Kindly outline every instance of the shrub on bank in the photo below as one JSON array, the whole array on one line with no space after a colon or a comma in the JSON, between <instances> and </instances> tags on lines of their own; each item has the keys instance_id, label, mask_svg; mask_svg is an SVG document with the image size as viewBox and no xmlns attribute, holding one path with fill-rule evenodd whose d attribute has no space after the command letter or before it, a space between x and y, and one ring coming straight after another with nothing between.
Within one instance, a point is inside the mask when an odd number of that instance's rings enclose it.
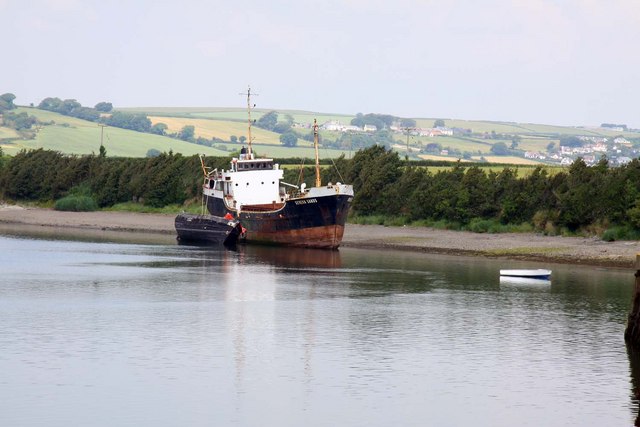
<instances>
[{"instance_id":1,"label":"shrub on bank","mask_svg":"<svg viewBox=\"0 0 640 427\"><path fill-rule=\"evenodd\" d=\"M71 188L66 196L58 200L54 204L54 209L61 211L94 211L100 209L95 199L87 182L84 182Z\"/></svg>"},{"instance_id":2,"label":"shrub on bank","mask_svg":"<svg viewBox=\"0 0 640 427\"><path fill-rule=\"evenodd\" d=\"M93 198L89 196L79 195L70 195L56 201L54 205L54 210L65 211L94 211L98 209L98 206L96 202Z\"/></svg>"},{"instance_id":3,"label":"shrub on bank","mask_svg":"<svg viewBox=\"0 0 640 427\"><path fill-rule=\"evenodd\" d=\"M640 240L640 231L631 227L627 226L619 226L617 227L612 227L606 230L602 235L602 240L609 242L619 240Z\"/></svg>"}]
</instances>

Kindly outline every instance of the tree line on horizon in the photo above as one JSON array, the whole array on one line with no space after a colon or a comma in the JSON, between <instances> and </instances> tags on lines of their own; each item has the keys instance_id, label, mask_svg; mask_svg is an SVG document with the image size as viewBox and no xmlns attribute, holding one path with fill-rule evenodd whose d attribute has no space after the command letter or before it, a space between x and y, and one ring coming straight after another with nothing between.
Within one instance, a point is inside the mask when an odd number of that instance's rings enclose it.
<instances>
[{"instance_id":1,"label":"tree line on horizon","mask_svg":"<svg viewBox=\"0 0 640 427\"><path fill-rule=\"evenodd\" d=\"M516 168L506 167L498 172L484 170L477 165L465 166L459 162L449 169L435 171L401 160L397 153L377 145L357 152L352 159L340 158L335 161L336 168L323 168L323 182L344 182L354 185L355 196L352 207L352 217L378 218L382 223L431 225L440 222L450 227L482 232L495 230L498 226L527 224L529 229L551 234L583 232L600 235L609 229L609 238L640 237L640 160L636 159L621 167L611 168L605 158L590 168L579 158L565 171L549 174L544 167L538 167L526 176L519 177ZM108 158L100 155L68 156L57 152L40 149L22 152L0 163L0 186L2 197L13 200L54 201L74 193L81 186L100 208L131 201L154 207L179 204L199 199L202 180L199 157L165 153L153 158ZM309 168L285 170L285 182L313 185L313 170ZM209 166L222 169L228 167L229 158L217 157L206 159Z\"/></svg>"}]
</instances>

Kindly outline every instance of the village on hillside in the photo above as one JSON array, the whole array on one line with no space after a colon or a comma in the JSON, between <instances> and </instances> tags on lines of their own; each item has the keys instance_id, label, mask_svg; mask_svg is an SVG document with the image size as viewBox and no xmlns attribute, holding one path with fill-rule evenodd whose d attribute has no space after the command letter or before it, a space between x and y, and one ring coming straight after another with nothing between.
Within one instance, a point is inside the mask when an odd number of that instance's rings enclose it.
<instances>
[{"instance_id":1,"label":"village on hillside","mask_svg":"<svg viewBox=\"0 0 640 427\"><path fill-rule=\"evenodd\" d=\"M485 141L493 139L506 140L511 140L508 149L508 155L520 157L536 162L566 166L570 165L578 158L582 158L587 165L596 165L601 158L606 156L612 166L624 165L640 155L640 143L631 141L622 136L613 137L591 136L583 135L564 138L556 136L557 142L552 142L547 145L545 150L531 151L518 149L517 141L521 139L521 135L511 135L482 132L475 132L470 129L443 126L425 127L403 127L396 123L384 128L393 134L400 140L409 136L419 138L419 146L406 147L408 152L430 153L445 157L461 158L459 151L438 143L438 137L454 137L471 138L481 141ZM329 120L321 125L320 129L327 131L341 133L356 133L373 134L379 130L376 126L366 124L362 126L358 126L351 124L344 124L337 120ZM599 128L595 130L627 132L631 130L625 128L608 126ZM309 127L310 125L297 124L293 127ZM425 138L434 138L432 142L423 142ZM403 144L398 144L398 148L404 148ZM496 152L497 156L507 154Z\"/></svg>"}]
</instances>

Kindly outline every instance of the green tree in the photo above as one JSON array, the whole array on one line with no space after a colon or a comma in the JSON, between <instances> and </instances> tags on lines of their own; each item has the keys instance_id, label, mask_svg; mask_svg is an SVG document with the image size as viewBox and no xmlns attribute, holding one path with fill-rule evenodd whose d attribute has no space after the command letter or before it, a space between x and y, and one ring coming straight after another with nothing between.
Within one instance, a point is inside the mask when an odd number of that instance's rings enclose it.
<instances>
[{"instance_id":1,"label":"green tree","mask_svg":"<svg viewBox=\"0 0 640 427\"><path fill-rule=\"evenodd\" d=\"M47 97L40 102L38 106L39 109L58 112L62 105L62 99L58 98Z\"/></svg>"},{"instance_id":2,"label":"green tree","mask_svg":"<svg viewBox=\"0 0 640 427\"><path fill-rule=\"evenodd\" d=\"M231 135L230 138L230 142L235 144L236 143L238 142L238 137L235 135Z\"/></svg>"},{"instance_id":3,"label":"green tree","mask_svg":"<svg viewBox=\"0 0 640 427\"><path fill-rule=\"evenodd\" d=\"M519 135L513 135L511 141L510 149L515 150L519 145L522 139Z\"/></svg>"},{"instance_id":4,"label":"green tree","mask_svg":"<svg viewBox=\"0 0 640 427\"><path fill-rule=\"evenodd\" d=\"M442 119L438 119L434 121L433 127L435 128L442 127L446 127L445 121Z\"/></svg>"},{"instance_id":5,"label":"green tree","mask_svg":"<svg viewBox=\"0 0 640 427\"><path fill-rule=\"evenodd\" d=\"M112 103L106 102L100 102L96 104L94 108L98 111L101 112L111 112L113 108L113 107Z\"/></svg>"},{"instance_id":6,"label":"green tree","mask_svg":"<svg viewBox=\"0 0 640 427\"><path fill-rule=\"evenodd\" d=\"M588 167L581 157L571 164L564 187L555 190L559 201L560 216L558 220L572 231L608 217L610 213L610 204L607 195L607 191L610 186L610 175L608 171L608 163L606 158L594 167ZM620 195L610 195L616 199Z\"/></svg>"},{"instance_id":7,"label":"green tree","mask_svg":"<svg viewBox=\"0 0 640 427\"><path fill-rule=\"evenodd\" d=\"M105 121L106 124L110 126L133 130L141 132L148 132L151 128L151 122L145 114L135 114L119 111L115 111Z\"/></svg>"},{"instance_id":8,"label":"green tree","mask_svg":"<svg viewBox=\"0 0 640 427\"><path fill-rule=\"evenodd\" d=\"M58 111L60 113L66 115L70 115L70 114L73 110L81 107L81 104L74 99L68 99L63 101Z\"/></svg>"},{"instance_id":9,"label":"green tree","mask_svg":"<svg viewBox=\"0 0 640 427\"><path fill-rule=\"evenodd\" d=\"M195 127L192 125L185 125L181 130L178 135L179 139L186 141L193 142L195 139Z\"/></svg>"},{"instance_id":10,"label":"green tree","mask_svg":"<svg viewBox=\"0 0 640 427\"><path fill-rule=\"evenodd\" d=\"M291 130L291 126L289 123L285 122L277 122L273 129L274 132L282 134L290 131Z\"/></svg>"},{"instance_id":11,"label":"green tree","mask_svg":"<svg viewBox=\"0 0 640 427\"><path fill-rule=\"evenodd\" d=\"M16 114L12 112L5 112L2 116L2 122L4 126L18 130L26 130L31 128L37 121L36 117L30 116L25 112L20 113Z\"/></svg>"},{"instance_id":12,"label":"green tree","mask_svg":"<svg viewBox=\"0 0 640 427\"><path fill-rule=\"evenodd\" d=\"M425 152L430 153L440 153L442 150L442 145L438 143L428 143L425 147Z\"/></svg>"},{"instance_id":13,"label":"green tree","mask_svg":"<svg viewBox=\"0 0 640 427\"><path fill-rule=\"evenodd\" d=\"M147 151L146 156L148 158L161 156L161 151L157 149L153 148L152 148Z\"/></svg>"},{"instance_id":14,"label":"green tree","mask_svg":"<svg viewBox=\"0 0 640 427\"><path fill-rule=\"evenodd\" d=\"M409 128L416 127L416 121L413 119L404 118L400 120L400 126L405 128Z\"/></svg>"},{"instance_id":15,"label":"green tree","mask_svg":"<svg viewBox=\"0 0 640 427\"><path fill-rule=\"evenodd\" d=\"M355 118L351 120L350 124L361 128L365 125L371 125L375 126L377 130L381 130L392 125L398 118L394 116L388 115L370 113L365 115L358 113Z\"/></svg>"},{"instance_id":16,"label":"green tree","mask_svg":"<svg viewBox=\"0 0 640 427\"><path fill-rule=\"evenodd\" d=\"M285 133L280 136L280 141L284 146L289 147L295 147L297 144L298 138L296 134L290 131L286 133Z\"/></svg>"},{"instance_id":17,"label":"green tree","mask_svg":"<svg viewBox=\"0 0 640 427\"><path fill-rule=\"evenodd\" d=\"M246 140L247 140L246 136L243 135L239 137L239 141L241 144L245 144Z\"/></svg>"},{"instance_id":18,"label":"green tree","mask_svg":"<svg viewBox=\"0 0 640 427\"><path fill-rule=\"evenodd\" d=\"M277 123L278 119L278 113L275 111L269 111L269 112L260 117L257 121L256 124L257 127L268 130L273 130Z\"/></svg>"},{"instance_id":19,"label":"green tree","mask_svg":"<svg viewBox=\"0 0 640 427\"><path fill-rule=\"evenodd\" d=\"M500 156L509 155L510 151L506 144L503 142L496 142L498 143L493 144L490 150L493 154Z\"/></svg>"},{"instance_id":20,"label":"green tree","mask_svg":"<svg viewBox=\"0 0 640 427\"><path fill-rule=\"evenodd\" d=\"M572 135L566 136L568 135L563 135L565 136L560 137L560 146L575 147L581 147L585 144L584 143L580 138Z\"/></svg>"},{"instance_id":21,"label":"green tree","mask_svg":"<svg viewBox=\"0 0 640 427\"><path fill-rule=\"evenodd\" d=\"M1 95L0 96L0 112L11 110L16 108L13 102L14 101L16 97L14 94L10 93L5 93Z\"/></svg>"},{"instance_id":22,"label":"green tree","mask_svg":"<svg viewBox=\"0 0 640 427\"><path fill-rule=\"evenodd\" d=\"M159 135L166 135L166 130L167 132L168 126L164 123L158 122L151 127L150 130L151 133Z\"/></svg>"},{"instance_id":23,"label":"green tree","mask_svg":"<svg viewBox=\"0 0 640 427\"><path fill-rule=\"evenodd\" d=\"M383 212L388 202L385 191L386 187L393 184L401 175L401 163L398 153L379 145L374 146L358 151L354 157L349 171L346 176L346 181L353 183L355 195L352 209L358 213L368 215Z\"/></svg>"}]
</instances>

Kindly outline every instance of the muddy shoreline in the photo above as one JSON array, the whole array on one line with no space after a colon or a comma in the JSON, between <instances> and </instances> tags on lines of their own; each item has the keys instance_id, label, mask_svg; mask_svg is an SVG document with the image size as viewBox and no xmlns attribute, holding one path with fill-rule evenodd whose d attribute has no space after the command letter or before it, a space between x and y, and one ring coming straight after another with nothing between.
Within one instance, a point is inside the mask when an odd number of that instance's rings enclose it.
<instances>
[{"instance_id":1,"label":"muddy shoreline","mask_svg":"<svg viewBox=\"0 0 640 427\"><path fill-rule=\"evenodd\" d=\"M598 238L547 236L531 233L484 234L417 227L393 227L347 224L342 247L384 249L455 255L477 256L571 264L623 268L632 268L640 248L640 241L604 242ZM124 212L62 212L48 209L26 208L10 205L0 205L0 223L5 227L17 226L44 227L51 228L53 233L68 230L100 230L104 231L161 234L168 238L175 235L173 214L147 214Z\"/></svg>"}]
</instances>

